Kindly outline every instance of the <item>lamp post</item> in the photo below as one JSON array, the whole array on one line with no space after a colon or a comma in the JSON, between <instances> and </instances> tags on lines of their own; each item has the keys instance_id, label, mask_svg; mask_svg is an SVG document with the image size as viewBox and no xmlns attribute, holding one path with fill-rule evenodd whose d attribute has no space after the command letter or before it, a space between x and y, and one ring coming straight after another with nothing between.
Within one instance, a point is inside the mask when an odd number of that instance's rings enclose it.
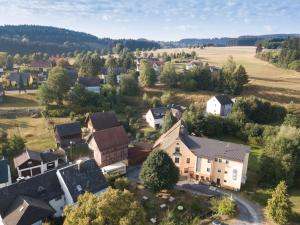
<instances>
[{"instance_id":1,"label":"lamp post","mask_svg":"<svg viewBox=\"0 0 300 225\"><path fill-rule=\"evenodd\" d=\"M72 154L75 143L74 141L70 141L70 147L71 151L70 156L73 161L72 157Z\"/></svg>"}]
</instances>

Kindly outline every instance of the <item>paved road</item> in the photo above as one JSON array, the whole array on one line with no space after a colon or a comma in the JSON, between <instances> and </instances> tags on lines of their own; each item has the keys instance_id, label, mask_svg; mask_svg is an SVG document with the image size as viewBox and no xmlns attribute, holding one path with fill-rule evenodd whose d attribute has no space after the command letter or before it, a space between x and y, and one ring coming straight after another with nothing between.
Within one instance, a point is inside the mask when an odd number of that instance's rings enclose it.
<instances>
[{"instance_id":1,"label":"paved road","mask_svg":"<svg viewBox=\"0 0 300 225\"><path fill-rule=\"evenodd\" d=\"M176 186L176 188L184 190L195 194L213 196L225 196L223 195L231 196L236 202L239 212L239 217L237 218L238 222L233 225L262 225L261 218L260 208L255 205L247 200L237 195L236 193L217 188L214 190L210 189L209 185L194 184L188 181L179 181ZM139 181L139 174L141 166L135 166L133 167L129 167L127 171L127 175L130 180L135 182Z\"/></svg>"},{"instance_id":2,"label":"paved road","mask_svg":"<svg viewBox=\"0 0 300 225\"><path fill-rule=\"evenodd\" d=\"M18 90L6 90L5 93L8 94L20 94ZM31 90L26 90L26 93L29 94L36 93L37 91L37 89L29 89ZM25 94L25 92L23 91L21 91L21 94Z\"/></svg>"}]
</instances>

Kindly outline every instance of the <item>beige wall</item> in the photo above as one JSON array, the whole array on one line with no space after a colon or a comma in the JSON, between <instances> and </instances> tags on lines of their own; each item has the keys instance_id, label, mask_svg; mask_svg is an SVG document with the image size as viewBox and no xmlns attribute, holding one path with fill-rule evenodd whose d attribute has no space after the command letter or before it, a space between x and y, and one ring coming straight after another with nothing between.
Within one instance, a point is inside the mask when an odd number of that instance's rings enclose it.
<instances>
[{"instance_id":1,"label":"beige wall","mask_svg":"<svg viewBox=\"0 0 300 225\"><path fill-rule=\"evenodd\" d=\"M179 163L175 163L179 169L182 176L187 176L195 178L197 180L205 180L211 182L217 183L219 178L220 186L231 189L238 190L241 188L241 184L245 183L248 163L249 153L245 156L244 162L240 162L231 160L221 159L221 162L219 162L219 157L215 162L215 159L211 160L202 157L198 157L198 160L200 160L200 171L196 171L197 165L197 156L193 154L181 140L177 140L165 150L173 160L175 162L175 158L178 157L179 159ZM179 147L181 155L180 157L172 155L175 151L176 147ZM233 179L233 171L236 170L237 172L236 180ZM189 158L189 163L187 162Z\"/></svg>"}]
</instances>

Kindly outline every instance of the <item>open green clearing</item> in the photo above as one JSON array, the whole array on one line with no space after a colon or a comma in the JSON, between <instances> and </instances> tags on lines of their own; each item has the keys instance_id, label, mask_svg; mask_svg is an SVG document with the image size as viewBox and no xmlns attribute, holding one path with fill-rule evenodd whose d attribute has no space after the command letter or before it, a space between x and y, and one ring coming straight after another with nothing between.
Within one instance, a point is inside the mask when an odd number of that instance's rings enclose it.
<instances>
[{"instance_id":1,"label":"open green clearing","mask_svg":"<svg viewBox=\"0 0 300 225\"><path fill-rule=\"evenodd\" d=\"M0 127L6 131L10 137L14 135L18 135L26 140L26 147L32 150L41 151L47 150L47 149L55 147L54 126L56 124L66 122L70 120L69 118L52 118L53 122L49 122L43 117L39 118L23 117L15 117L13 118L0 118Z\"/></svg>"},{"instance_id":2,"label":"open green clearing","mask_svg":"<svg viewBox=\"0 0 300 225\"><path fill-rule=\"evenodd\" d=\"M191 49L187 48L169 49L160 49L155 51L154 54L166 52L169 53L178 53L183 51L188 52L195 51L200 59L212 65L221 66L226 62L228 56L232 55L235 61L239 64L244 65L248 73L250 80L243 93L245 96L250 94L271 101L283 104L287 104L293 101L300 109L300 73L295 71L279 68L267 62L261 60L255 57L255 47L209 47L202 49ZM201 97L203 93L199 93Z\"/></svg>"},{"instance_id":3,"label":"open green clearing","mask_svg":"<svg viewBox=\"0 0 300 225\"><path fill-rule=\"evenodd\" d=\"M39 105L36 99L36 94L27 94L23 93L19 94L8 94L6 93L4 101L5 102L0 104L0 110L11 109L29 108L32 107L39 107Z\"/></svg>"}]
</instances>

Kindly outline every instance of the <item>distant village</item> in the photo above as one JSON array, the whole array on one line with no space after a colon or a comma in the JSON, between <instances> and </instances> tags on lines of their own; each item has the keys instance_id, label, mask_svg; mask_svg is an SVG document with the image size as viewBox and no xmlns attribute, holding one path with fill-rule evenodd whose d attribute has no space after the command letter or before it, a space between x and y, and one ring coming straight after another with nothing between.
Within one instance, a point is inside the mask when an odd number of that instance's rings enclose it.
<instances>
[{"instance_id":1,"label":"distant village","mask_svg":"<svg viewBox=\"0 0 300 225\"><path fill-rule=\"evenodd\" d=\"M185 53L155 55L146 51L133 54L122 48L106 58L101 57L96 53L84 53L67 57L45 57L37 56L29 62L13 63L0 68L0 104L6 104L6 94L26 95L28 91L37 96L43 109L29 115L33 118L44 117L51 122L52 117L68 118L67 122L56 123L50 128L55 138L55 148L34 151L26 146L15 154L10 155L3 150L0 162L0 225L26 225L63 224L57 218L65 218L68 206L76 207L86 193L102 196L110 192L111 187L116 188L119 181L131 183L125 189L131 189L139 198L146 211L154 192L165 190L179 190L205 197L207 205L213 204L211 198L216 199L215 203L219 208L219 202L228 202L233 205L230 214L218 212L206 207L199 209L195 214L192 208L184 212L192 218L197 218L200 211L205 213L200 218L215 225L224 223L220 222L226 216L235 218L236 214L237 202L247 208L251 207L236 193L246 188L250 168L253 177L253 160L250 155L253 150L253 142L258 146L264 145L263 135L268 131L268 135L278 135L270 131L271 125L267 127L260 124L283 123L282 128L289 113L285 108L261 100L253 96L247 97L239 96L248 81L247 72L242 65L238 66L231 57L223 68L210 65L198 58L195 52ZM171 191L167 198L157 202L158 210L147 214L146 219L148 224L159 224L163 219L160 211L173 207L180 213L190 203L182 200L179 193ZM210 97L205 100L201 106L177 101L173 90L190 92L201 90L210 92ZM140 91L152 87L163 88L163 95L158 97ZM152 167L163 174L171 174L162 177L157 173L147 176L147 170ZM257 110L256 105L263 105L264 111ZM142 101L132 103L135 97L139 97ZM174 181L168 181L174 172ZM271 183L272 178L268 177L264 180ZM150 186L156 182L160 184L155 187Z\"/></svg>"}]
</instances>

